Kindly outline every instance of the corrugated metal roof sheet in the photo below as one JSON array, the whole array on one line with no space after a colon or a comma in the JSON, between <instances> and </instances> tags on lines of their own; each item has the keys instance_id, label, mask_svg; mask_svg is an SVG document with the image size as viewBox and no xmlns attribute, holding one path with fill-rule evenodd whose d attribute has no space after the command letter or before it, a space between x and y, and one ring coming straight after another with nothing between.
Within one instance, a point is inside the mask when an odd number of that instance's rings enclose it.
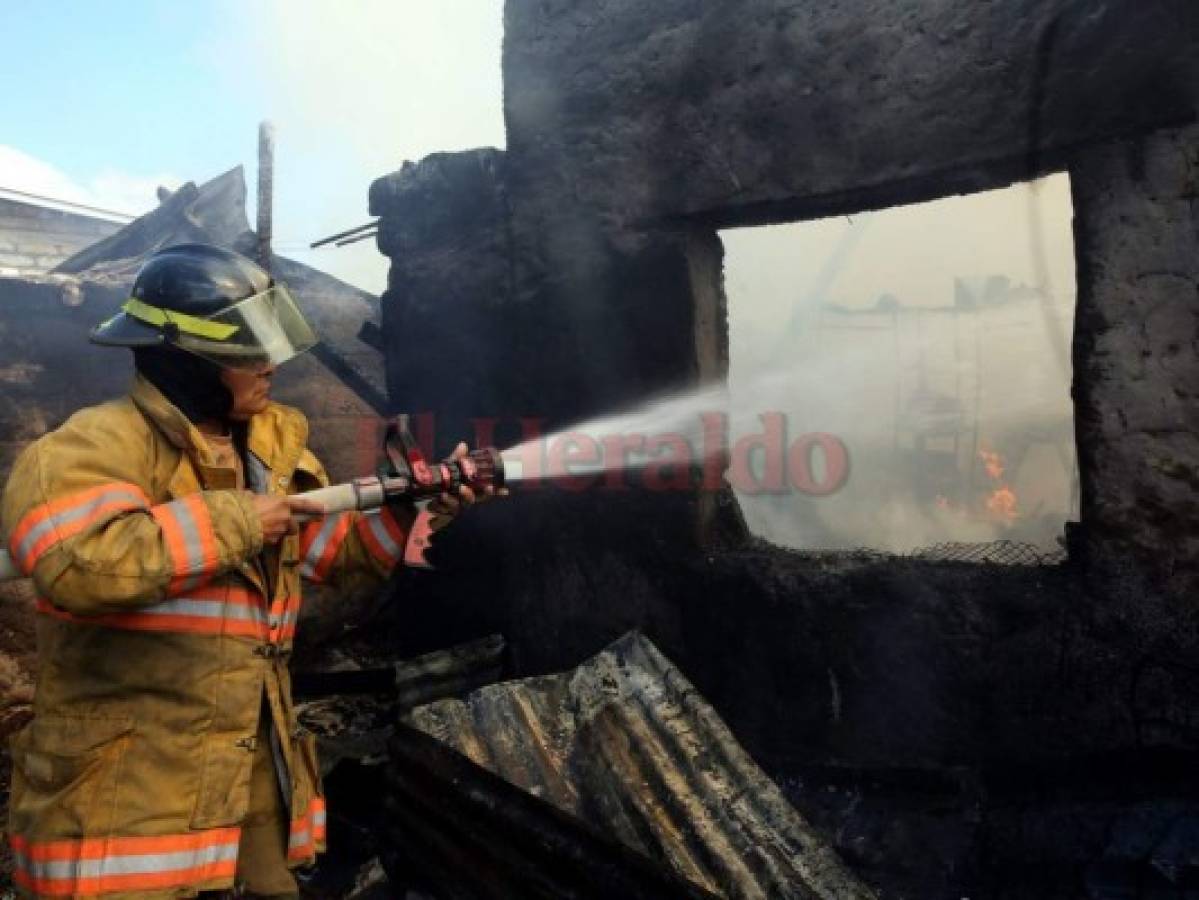
<instances>
[{"instance_id":1,"label":"corrugated metal roof sheet","mask_svg":"<svg viewBox=\"0 0 1199 900\"><path fill-rule=\"evenodd\" d=\"M9 187L0 187L0 198L31 206L65 213L86 218L113 223L127 223L137 217L133 214L105 209L74 201L52 197Z\"/></svg>"},{"instance_id":2,"label":"corrugated metal roof sheet","mask_svg":"<svg viewBox=\"0 0 1199 900\"><path fill-rule=\"evenodd\" d=\"M570 673L484 687L463 700L444 700L413 711L410 722L510 782L605 831L699 885L730 898L815 898L865 900L875 895L846 868L826 841L802 818L741 747L714 710L678 670L642 635L630 633Z\"/></svg>"}]
</instances>

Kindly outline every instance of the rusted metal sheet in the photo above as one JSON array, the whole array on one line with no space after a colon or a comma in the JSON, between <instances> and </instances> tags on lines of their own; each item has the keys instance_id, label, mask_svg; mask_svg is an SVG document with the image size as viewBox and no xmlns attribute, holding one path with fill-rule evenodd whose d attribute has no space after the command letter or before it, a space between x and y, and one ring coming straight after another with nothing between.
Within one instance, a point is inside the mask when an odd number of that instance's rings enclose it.
<instances>
[{"instance_id":1,"label":"rusted metal sheet","mask_svg":"<svg viewBox=\"0 0 1199 900\"><path fill-rule=\"evenodd\" d=\"M464 700L444 700L412 711L411 723L517 786L588 822L703 888L729 898L863 900L875 895L847 869L826 841L805 821L740 746L714 710L679 671L642 634L630 633L572 672L482 688Z\"/></svg>"},{"instance_id":2,"label":"rusted metal sheet","mask_svg":"<svg viewBox=\"0 0 1199 900\"><path fill-rule=\"evenodd\" d=\"M386 803L387 865L396 891L416 886L428 889L437 900L712 900L715 895L604 832L593 823L585 823L548 802L526 792L425 733L400 722L390 740Z\"/></svg>"}]
</instances>

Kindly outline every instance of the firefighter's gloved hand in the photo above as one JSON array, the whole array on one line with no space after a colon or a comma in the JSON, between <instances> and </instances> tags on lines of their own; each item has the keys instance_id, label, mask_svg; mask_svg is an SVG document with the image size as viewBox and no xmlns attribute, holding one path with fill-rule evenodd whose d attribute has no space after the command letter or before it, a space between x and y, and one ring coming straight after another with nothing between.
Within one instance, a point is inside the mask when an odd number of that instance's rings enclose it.
<instances>
[{"instance_id":1,"label":"firefighter's gloved hand","mask_svg":"<svg viewBox=\"0 0 1199 900\"><path fill-rule=\"evenodd\" d=\"M468 486L461 486L455 496L445 492L431 502L428 508L432 516L430 527L435 533L450 524L459 513L466 507L496 496L503 496L508 493L506 489L498 489L489 485L483 494L478 494ZM463 459L469 454L469 448L465 442L460 442L450 456L450 460Z\"/></svg>"}]
</instances>

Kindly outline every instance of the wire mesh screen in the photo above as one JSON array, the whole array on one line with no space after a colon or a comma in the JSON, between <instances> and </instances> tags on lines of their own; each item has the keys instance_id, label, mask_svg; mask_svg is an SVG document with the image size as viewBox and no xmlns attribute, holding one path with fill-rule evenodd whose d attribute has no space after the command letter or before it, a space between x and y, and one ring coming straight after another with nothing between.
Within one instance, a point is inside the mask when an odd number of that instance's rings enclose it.
<instances>
[{"instance_id":1,"label":"wire mesh screen","mask_svg":"<svg viewBox=\"0 0 1199 900\"><path fill-rule=\"evenodd\" d=\"M933 561L960 562L1001 565L1056 565L1066 561L1067 555L1064 548L1046 549L1027 543L1005 540L983 543L944 542L914 551L910 554L911 558Z\"/></svg>"},{"instance_id":2,"label":"wire mesh screen","mask_svg":"<svg viewBox=\"0 0 1199 900\"><path fill-rule=\"evenodd\" d=\"M858 548L850 550L790 550L762 541L762 546L786 550L791 556L803 558L817 564L831 565L896 562L902 560L1016 566L1049 566L1062 564L1068 561L1068 553L1064 547L1050 549L1033 544L1005 539L992 542L973 543L963 542L944 542L917 549L906 553L896 553L869 548Z\"/></svg>"}]
</instances>

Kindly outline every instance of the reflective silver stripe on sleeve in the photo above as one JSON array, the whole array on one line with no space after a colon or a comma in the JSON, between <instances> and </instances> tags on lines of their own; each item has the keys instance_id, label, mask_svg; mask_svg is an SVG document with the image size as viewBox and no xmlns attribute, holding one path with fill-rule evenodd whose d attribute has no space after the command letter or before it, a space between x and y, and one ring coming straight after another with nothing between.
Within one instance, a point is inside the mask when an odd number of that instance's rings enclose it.
<instances>
[{"instance_id":1,"label":"reflective silver stripe on sleeve","mask_svg":"<svg viewBox=\"0 0 1199 900\"><path fill-rule=\"evenodd\" d=\"M69 508L51 516L39 523L22 539L21 544L14 548L16 560L24 559L41 538L52 530L84 517L93 515L97 509L104 505L123 500L129 504L127 509L146 509L144 501L137 495L119 488L113 488L76 507Z\"/></svg>"},{"instance_id":2,"label":"reflective silver stripe on sleeve","mask_svg":"<svg viewBox=\"0 0 1199 900\"><path fill-rule=\"evenodd\" d=\"M377 510L365 514L364 519L372 534L392 560L398 561L402 554L402 549L395 541L382 518L383 514L381 510Z\"/></svg>"},{"instance_id":3,"label":"reflective silver stripe on sleeve","mask_svg":"<svg viewBox=\"0 0 1199 900\"><path fill-rule=\"evenodd\" d=\"M188 557L184 566L177 563L176 570L177 574L203 574L206 570L206 565L199 533L199 527L192 510L184 501L175 501L165 506L175 518L183 535Z\"/></svg>"},{"instance_id":4,"label":"reflective silver stripe on sleeve","mask_svg":"<svg viewBox=\"0 0 1199 900\"><path fill-rule=\"evenodd\" d=\"M316 537L313 541L299 568L300 574L305 577L311 579L316 577L315 570L331 539L333 532L337 529L339 521L344 514L326 516Z\"/></svg>"}]
</instances>

